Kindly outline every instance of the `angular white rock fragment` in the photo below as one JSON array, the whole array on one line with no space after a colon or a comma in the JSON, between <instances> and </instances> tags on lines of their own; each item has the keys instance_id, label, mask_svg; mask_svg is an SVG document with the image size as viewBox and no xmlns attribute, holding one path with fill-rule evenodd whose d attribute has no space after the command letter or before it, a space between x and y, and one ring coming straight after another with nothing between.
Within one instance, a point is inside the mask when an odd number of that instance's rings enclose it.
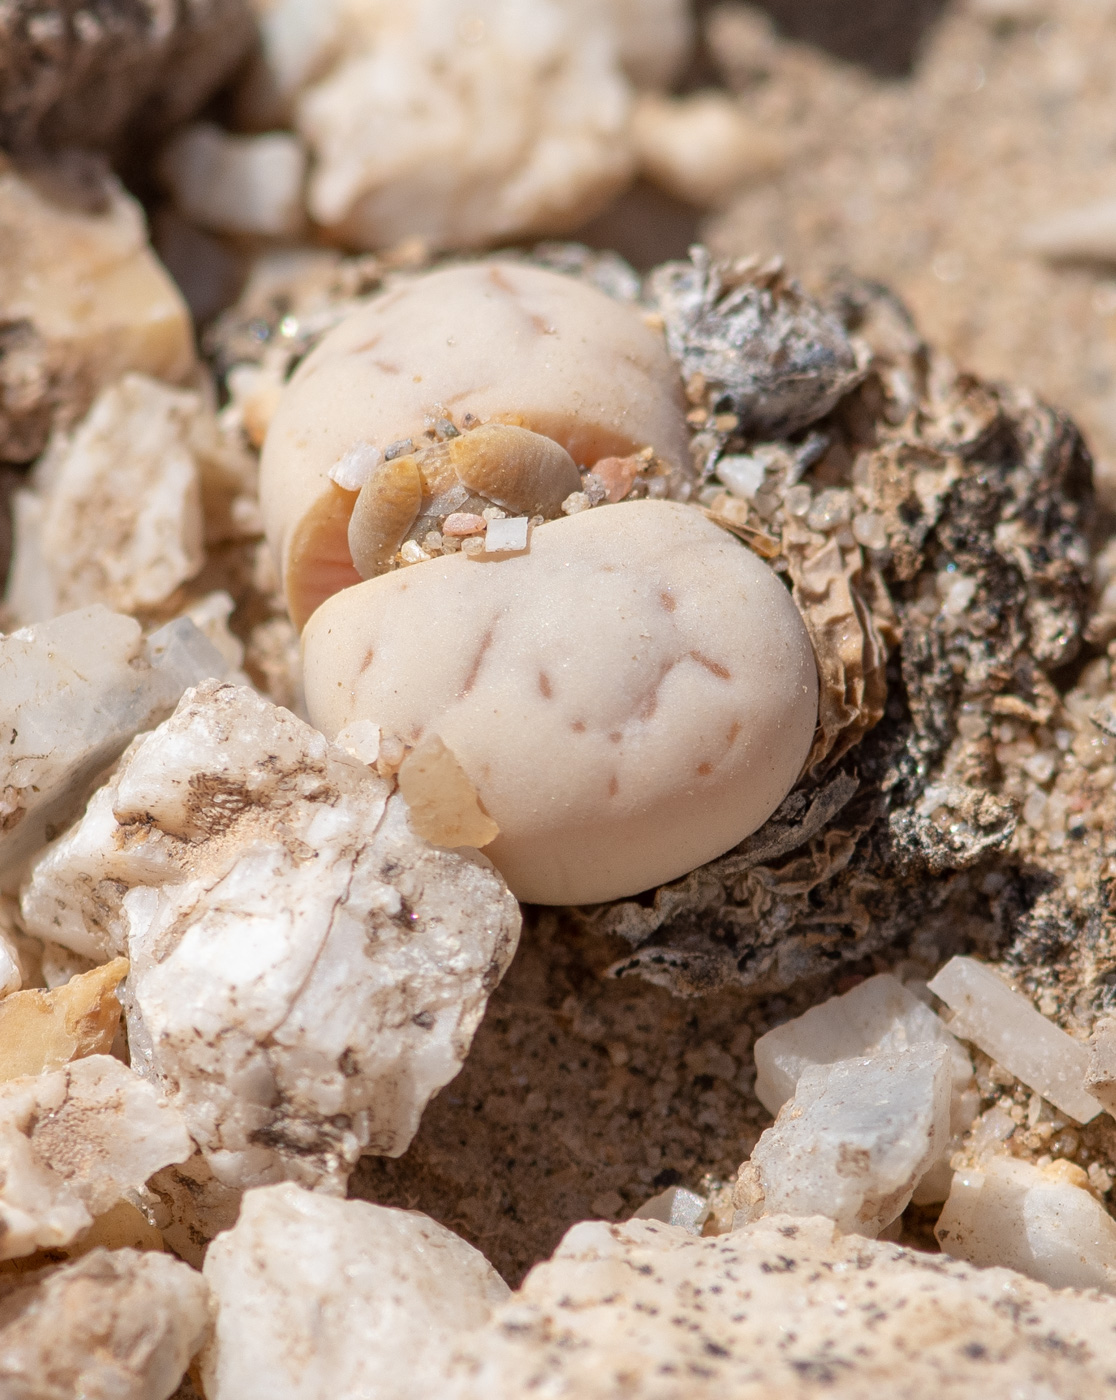
<instances>
[{"instance_id":1,"label":"angular white rock fragment","mask_svg":"<svg viewBox=\"0 0 1116 1400\"><path fill-rule=\"evenodd\" d=\"M160 1099L156 1089L111 1055L92 1055L53 1072L8 1081L0 1086L0 1258L16 1258L40 1249L65 1245L130 1191L139 1190L157 1170L188 1158L193 1148L180 1114Z\"/></svg>"},{"instance_id":2,"label":"angular white rock fragment","mask_svg":"<svg viewBox=\"0 0 1116 1400\"><path fill-rule=\"evenodd\" d=\"M811 1400L819 1395L844 1400L900 1396L910 1400L1098 1398L1110 1390L1116 1301L1094 1295L1059 1294L1005 1269L982 1270L946 1257L838 1233L827 1219L774 1216L724 1235L696 1238L658 1222L582 1223L569 1230L552 1259L533 1268L518 1292L465 1341L448 1377L434 1392L440 1400L518 1400L535 1395L574 1400L615 1400L620 1395L661 1400Z\"/></svg>"},{"instance_id":3,"label":"angular white rock fragment","mask_svg":"<svg viewBox=\"0 0 1116 1400\"><path fill-rule=\"evenodd\" d=\"M68 428L83 415L97 392L129 370L174 382L183 380L195 369L193 330L184 301L149 247L142 208L112 176L93 177L87 165L81 181L67 180L67 165L26 177L4 162L0 163L0 240L5 251L0 264L0 322L9 327L0 374L0 458L26 462L40 454L53 428Z\"/></svg>"},{"instance_id":4,"label":"angular white rock fragment","mask_svg":"<svg viewBox=\"0 0 1116 1400\"><path fill-rule=\"evenodd\" d=\"M762 1135L738 1180L733 1199L744 1221L771 1214L825 1215L844 1230L874 1237L903 1212L918 1181L941 1155L949 1138L951 1065L947 1047L925 1043L914 1048L808 1067L800 1076L794 1100L784 1106L774 1126Z\"/></svg>"},{"instance_id":5,"label":"angular white rock fragment","mask_svg":"<svg viewBox=\"0 0 1116 1400\"><path fill-rule=\"evenodd\" d=\"M458 1072L488 998L514 954L520 923L518 907L492 866L480 855L431 848L412 833L404 800L357 759L252 691L210 682L186 694L173 717L137 745L90 803L83 820L39 861L22 903L28 929L94 957L128 949L128 1030L133 1065L167 1090L220 1181L241 1188L289 1178L338 1190L362 1150L398 1156L408 1146L428 1099Z\"/></svg>"},{"instance_id":6,"label":"angular white rock fragment","mask_svg":"<svg viewBox=\"0 0 1116 1400\"><path fill-rule=\"evenodd\" d=\"M132 373L103 391L70 441L57 442L35 472L36 506L22 505L16 523L16 553L9 602L20 622L32 622L96 602L125 613L155 607L200 569L204 561L202 504L198 471L189 438L193 418L200 412L200 397ZM36 566L46 569L46 580L36 578Z\"/></svg>"},{"instance_id":7,"label":"angular white rock fragment","mask_svg":"<svg viewBox=\"0 0 1116 1400\"><path fill-rule=\"evenodd\" d=\"M931 990L956 1013L949 1025L954 1034L973 1043L1020 1080L1078 1123L1088 1123L1103 1107L1086 1089L1085 1081L1089 1066L1089 1049L1036 1010L1026 998L1010 988L991 968L968 957L953 957L929 984Z\"/></svg>"},{"instance_id":8,"label":"angular white rock fragment","mask_svg":"<svg viewBox=\"0 0 1116 1400\"><path fill-rule=\"evenodd\" d=\"M358 1395L369 1400L410 1400L421 1394L435 1395L456 1345L487 1322L493 1308L510 1296L507 1287L477 1249L424 1215L358 1201L330 1199L287 1183L246 1193L236 1227L213 1242L203 1268L218 1308L215 1336L202 1361L208 1400L327 1400Z\"/></svg>"},{"instance_id":9,"label":"angular white rock fragment","mask_svg":"<svg viewBox=\"0 0 1116 1400\"><path fill-rule=\"evenodd\" d=\"M307 161L301 142L290 133L274 132L252 136L232 136L209 122L198 122L181 130L162 153L158 167L180 211L197 225L221 233L280 237L298 234L304 221L303 192Z\"/></svg>"},{"instance_id":10,"label":"angular white rock fragment","mask_svg":"<svg viewBox=\"0 0 1116 1400\"><path fill-rule=\"evenodd\" d=\"M97 605L0 637L0 885L13 883L24 861L73 818L98 775L114 762L135 734L165 718L188 687L209 676L222 676L226 668L220 655L190 622L182 618L153 633L145 645L138 622Z\"/></svg>"},{"instance_id":11,"label":"angular white rock fragment","mask_svg":"<svg viewBox=\"0 0 1116 1400\"><path fill-rule=\"evenodd\" d=\"M759 128L736 99L721 91L712 90L674 98L647 92L636 101L632 122L632 137L637 159L646 175L669 193L698 206L713 207L723 204L745 183L776 174L785 161L783 141Z\"/></svg>"},{"instance_id":12,"label":"angular white rock fragment","mask_svg":"<svg viewBox=\"0 0 1116 1400\"><path fill-rule=\"evenodd\" d=\"M188 607L181 616L193 623L221 655L226 667L223 678L235 684L250 684L242 670L245 654L244 643L230 630L229 621L236 607L235 601L226 590L217 590L199 599Z\"/></svg>"},{"instance_id":13,"label":"angular white rock fragment","mask_svg":"<svg viewBox=\"0 0 1116 1400\"><path fill-rule=\"evenodd\" d=\"M997 1266L1011 1268L1053 1288L1099 1289L1116 1294L1116 1222L1086 1188L1088 1179L1083 1169L1063 1160L1044 1167L1000 1155L976 1168L956 1172L950 1193L934 1232L944 1252L982 1267Z\"/></svg>"},{"instance_id":14,"label":"angular white rock fragment","mask_svg":"<svg viewBox=\"0 0 1116 1400\"><path fill-rule=\"evenodd\" d=\"M528 548L528 517L510 517L502 519L494 519L489 521L486 529L484 549L487 554L506 552L523 552Z\"/></svg>"},{"instance_id":15,"label":"angular white rock fragment","mask_svg":"<svg viewBox=\"0 0 1116 1400\"><path fill-rule=\"evenodd\" d=\"M1085 1082L1086 1091L1097 1099L1111 1115L1116 1116L1116 1018L1104 1017L1094 1027L1090 1055Z\"/></svg>"},{"instance_id":16,"label":"angular white rock fragment","mask_svg":"<svg viewBox=\"0 0 1116 1400\"><path fill-rule=\"evenodd\" d=\"M655 1220L681 1228L693 1235L700 1235L702 1231L702 1222L708 1210L708 1203L704 1197L683 1187L671 1187L647 1200L633 1215L632 1219Z\"/></svg>"},{"instance_id":17,"label":"angular white rock fragment","mask_svg":"<svg viewBox=\"0 0 1116 1400\"><path fill-rule=\"evenodd\" d=\"M381 460L381 451L371 444L361 441L350 448L329 471L329 479L345 491L359 492Z\"/></svg>"},{"instance_id":18,"label":"angular white rock fragment","mask_svg":"<svg viewBox=\"0 0 1116 1400\"><path fill-rule=\"evenodd\" d=\"M1024 249L1054 261L1073 260L1110 262L1116 258L1116 200L1108 199L1076 209L1064 212L1033 224L1023 230L1021 242Z\"/></svg>"},{"instance_id":19,"label":"angular white rock fragment","mask_svg":"<svg viewBox=\"0 0 1116 1400\"><path fill-rule=\"evenodd\" d=\"M955 1089L960 1093L970 1086L973 1068L968 1053L939 1017L889 973L868 978L843 995L832 997L758 1038L753 1046L756 1066L755 1094L766 1109L775 1115L794 1092L802 1072L811 1066L906 1049L919 1044L942 1045L948 1050Z\"/></svg>"},{"instance_id":20,"label":"angular white rock fragment","mask_svg":"<svg viewBox=\"0 0 1116 1400\"><path fill-rule=\"evenodd\" d=\"M417 0L404 6L366 0L340 5L315 0L285 0L265 8L261 21L265 66L245 95L250 117L269 126L284 105L293 107L294 126L313 155L306 203L313 219L355 245L376 248L416 235L442 247L470 247L532 232L561 231L591 215L626 180L631 168L626 129L630 90L620 70L608 19L594 7L572 6L557 0Z\"/></svg>"},{"instance_id":21,"label":"angular white rock fragment","mask_svg":"<svg viewBox=\"0 0 1116 1400\"><path fill-rule=\"evenodd\" d=\"M201 1275L167 1254L126 1249L96 1249L74 1263L25 1275L14 1274L0 1280L0 1393L8 1400L167 1400L176 1389L212 1324L208 1289Z\"/></svg>"}]
</instances>

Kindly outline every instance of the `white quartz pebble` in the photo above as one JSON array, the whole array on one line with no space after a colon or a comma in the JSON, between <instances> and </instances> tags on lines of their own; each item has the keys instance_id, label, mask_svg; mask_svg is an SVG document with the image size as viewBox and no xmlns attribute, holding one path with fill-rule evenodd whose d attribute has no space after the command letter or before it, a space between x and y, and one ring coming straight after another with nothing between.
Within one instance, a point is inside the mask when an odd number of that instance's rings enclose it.
<instances>
[{"instance_id":1,"label":"white quartz pebble","mask_svg":"<svg viewBox=\"0 0 1116 1400\"><path fill-rule=\"evenodd\" d=\"M251 136L232 136L209 122L199 122L182 129L163 152L159 162L161 175L169 186L178 209L195 224L220 233L280 236L297 234L304 223L303 190L307 165L306 152L297 137L285 132L273 132Z\"/></svg>"},{"instance_id":2,"label":"white quartz pebble","mask_svg":"<svg viewBox=\"0 0 1116 1400\"><path fill-rule=\"evenodd\" d=\"M867 979L843 995L831 998L760 1037L755 1043L756 1095L768 1110L775 1114L794 1093L800 1074L809 1066L912 1047L920 1044L945 1046L949 1053L952 1080L950 1130L953 1137L966 1131L978 1110L979 1100L969 1054L937 1015L889 973ZM916 1188L915 1198L920 1204L945 1199L949 1186L949 1157L952 1145L946 1143L941 1160L929 1169L929 1174Z\"/></svg>"},{"instance_id":3,"label":"white quartz pebble","mask_svg":"<svg viewBox=\"0 0 1116 1400\"><path fill-rule=\"evenodd\" d=\"M135 745L79 823L38 861L21 905L27 929L99 960L125 948L129 957L128 1030L132 1064L168 1093L220 1181L241 1188L288 1178L339 1191L362 1150L397 1155L408 1146L429 1098L458 1072L488 997L514 954L520 922L515 902L484 857L432 848L409 829L405 802L358 758L327 743L320 733L250 690L212 682L187 693L172 718Z\"/></svg>"},{"instance_id":4,"label":"white quartz pebble","mask_svg":"<svg viewBox=\"0 0 1116 1400\"><path fill-rule=\"evenodd\" d=\"M928 985L955 1014L949 1028L957 1035L972 1042L1021 1081L1079 1123L1088 1123L1103 1107L1084 1087L1089 1065L1089 1049L1036 1010L1027 998L1012 990L992 969L968 957L953 957Z\"/></svg>"},{"instance_id":5,"label":"white quartz pebble","mask_svg":"<svg viewBox=\"0 0 1116 1400\"><path fill-rule=\"evenodd\" d=\"M202 1361L207 1400L410 1400L421 1394L435 1395L456 1345L487 1322L491 1309L509 1296L507 1287L476 1248L421 1213L314 1195L289 1183L247 1192L235 1227L210 1245L203 1271L219 1308L214 1339Z\"/></svg>"},{"instance_id":6,"label":"white quartz pebble","mask_svg":"<svg viewBox=\"0 0 1116 1400\"><path fill-rule=\"evenodd\" d=\"M11 1080L0 1087L0 1259L16 1258L40 1249L65 1245L130 1191L137 1191L162 1167L185 1160L194 1150L181 1116L161 1099L156 1089L111 1055L92 1055L53 1072Z\"/></svg>"},{"instance_id":7,"label":"white quartz pebble","mask_svg":"<svg viewBox=\"0 0 1116 1400\"><path fill-rule=\"evenodd\" d=\"M183 618L157 631L145 644L139 622L97 605L0 637L0 885L14 883L26 859L75 816L98 774L114 762L135 734L168 715L186 688L209 676L224 676L225 660L193 624Z\"/></svg>"},{"instance_id":8,"label":"white quartz pebble","mask_svg":"<svg viewBox=\"0 0 1116 1400\"><path fill-rule=\"evenodd\" d=\"M1044 1167L1003 1156L955 1173L950 1194L934 1232L944 1252L984 1267L1002 1265L1055 1288L1098 1289L1116 1294L1116 1222L1088 1190L1086 1172L1067 1161L1056 1161Z\"/></svg>"},{"instance_id":9,"label":"white quartz pebble","mask_svg":"<svg viewBox=\"0 0 1116 1400\"><path fill-rule=\"evenodd\" d=\"M209 1292L203 1278L186 1264L164 1253L98 1248L72 1264L0 1278L0 1393L8 1400L169 1400L212 1325Z\"/></svg>"},{"instance_id":10,"label":"white quartz pebble","mask_svg":"<svg viewBox=\"0 0 1116 1400\"><path fill-rule=\"evenodd\" d=\"M426 446L428 425L450 412L456 425L502 423L520 426L560 444L580 467L612 455L625 456L649 446L678 472L689 469L688 436L680 376L662 341L635 309L578 280L529 264L494 259L439 269L394 286L348 316L303 361L282 393L264 444L259 491L268 539L277 557L292 617L299 628L329 594L360 581L349 550L347 531L363 476L357 467L403 442ZM463 488L459 499L444 501L440 513L480 511Z\"/></svg>"},{"instance_id":11,"label":"white quartz pebble","mask_svg":"<svg viewBox=\"0 0 1116 1400\"><path fill-rule=\"evenodd\" d=\"M773 1115L794 1095L798 1079L806 1068L839 1060L909 1048L919 1044L940 1044L949 1050L952 1074L958 1093L969 1087L972 1079L972 1065L968 1054L939 1017L889 973L868 978L841 996L832 997L758 1038L753 1048L757 1070L754 1093Z\"/></svg>"},{"instance_id":12,"label":"white quartz pebble","mask_svg":"<svg viewBox=\"0 0 1116 1400\"><path fill-rule=\"evenodd\" d=\"M826 1215L843 1230L874 1237L904 1211L920 1178L940 1156L949 1137L951 1065L947 1047L925 1043L914 1048L809 1067L800 1075L794 1099L783 1107L774 1126L761 1136L748 1163L742 1168L734 1197L742 1221L769 1214Z\"/></svg>"},{"instance_id":13,"label":"white quartz pebble","mask_svg":"<svg viewBox=\"0 0 1116 1400\"><path fill-rule=\"evenodd\" d=\"M704 1197L683 1187L671 1187L647 1200L633 1215L632 1219L660 1221L681 1228L693 1235L701 1235L703 1219L707 1211L707 1202Z\"/></svg>"},{"instance_id":14,"label":"white quartz pebble","mask_svg":"<svg viewBox=\"0 0 1116 1400\"><path fill-rule=\"evenodd\" d=\"M32 474L33 493L21 493L15 516L15 546L9 602L19 621L30 624L66 611L99 602L124 613L155 608L201 569L204 560L201 485L191 437L203 405L198 394L176 389L132 373L104 390L70 440L59 441Z\"/></svg>"},{"instance_id":15,"label":"white quartz pebble","mask_svg":"<svg viewBox=\"0 0 1116 1400\"><path fill-rule=\"evenodd\" d=\"M500 834L484 849L521 900L552 904L592 903L629 895L673 879L731 848L765 821L797 780L813 738L817 709L816 666L805 627L788 591L764 562L692 507L670 502L638 501L587 511L536 527L527 553L477 562L454 555L381 576L335 595L318 610L304 632L304 673L309 716L329 736L364 718L413 745L437 735L462 766Z\"/></svg>"}]
</instances>

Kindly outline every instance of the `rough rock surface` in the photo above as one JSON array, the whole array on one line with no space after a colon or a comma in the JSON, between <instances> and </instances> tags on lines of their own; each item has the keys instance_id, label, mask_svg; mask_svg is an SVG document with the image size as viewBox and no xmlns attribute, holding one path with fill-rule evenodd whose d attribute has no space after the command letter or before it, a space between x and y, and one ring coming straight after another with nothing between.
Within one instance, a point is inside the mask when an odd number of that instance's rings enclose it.
<instances>
[{"instance_id":1,"label":"rough rock surface","mask_svg":"<svg viewBox=\"0 0 1116 1400\"><path fill-rule=\"evenodd\" d=\"M186 694L173 717L135 747L74 828L38 862L22 903L27 929L97 959L125 949L130 960L128 1027L132 1065L165 1088L220 1180L239 1188L289 1178L338 1190L362 1150L398 1155L409 1144L429 1097L457 1074L490 993L515 953L519 909L492 867L479 855L430 847L410 832L405 804L380 777L302 722L248 690L209 682Z\"/></svg>"},{"instance_id":2,"label":"rough rock surface","mask_svg":"<svg viewBox=\"0 0 1116 1400\"><path fill-rule=\"evenodd\" d=\"M17 0L5 7L0 22L0 143L6 150L80 147L99 149L115 145L128 134L146 141L195 112L230 74L249 49L254 32L247 0L66 0L45 6L37 0Z\"/></svg>"},{"instance_id":3,"label":"rough rock surface","mask_svg":"<svg viewBox=\"0 0 1116 1400\"><path fill-rule=\"evenodd\" d=\"M1058 1294L1002 1268L985 1270L889 1244L840 1235L826 1219L775 1217L722 1236L697 1239L678 1228L653 1222L575 1225L550 1262L539 1265L487 1326L469 1339L442 1394L455 1400L509 1400L534 1393L580 1400L615 1400L635 1394L646 1400L702 1400L731 1394L735 1400L803 1400L820 1395L846 1400L901 1392L905 1400L971 1400L972 1395L1071 1395L1086 1400L1111 1394L1116 1302L1093 1294Z\"/></svg>"},{"instance_id":4,"label":"rough rock surface","mask_svg":"<svg viewBox=\"0 0 1116 1400\"><path fill-rule=\"evenodd\" d=\"M137 733L165 718L188 687L209 676L223 676L227 669L222 657L191 622L182 618L144 639L138 622L97 605L0 637L0 882L10 883L37 848L55 836L75 815L96 781Z\"/></svg>"},{"instance_id":5,"label":"rough rock surface","mask_svg":"<svg viewBox=\"0 0 1116 1400\"><path fill-rule=\"evenodd\" d=\"M161 1253L98 1249L76 1262L29 1276L0 1279L0 1389L7 1400L68 1400L80 1395L95 1400L169 1400L210 1328L209 1292L202 1277L183 1263Z\"/></svg>"},{"instance_id":6,"label":"rough rock surface","mask_svg":"<svg viewBox=\"0 0 1116 1400\"><path fill-rule=\"evenodd\" d=\"M0 276L0 458L23 463L39 455L54 428L68 428L84 414L98 390L131 369L175 383L189 376L195 364L192 327L185 302L149 248L143 210L113 177L77 158L21 172L0 161L0 240L4 249ZM0 17L1 26L11 13L11 6Z\"/></svg>"},{"instance_id":7,"label":"rough rock surface","mask_svg":"<svg viewBox=\"0 0 1116 1400\"><path fill-rule=\"evenodd\" d=\"M381 1400L409 1400L426 1389L436 1395L455 1345L487 1323L493 1308L507 1299L509 1290L481 1254L450 1231L419 1213L321 1197L288 1183L247 1193L235 1229L217 1238L207 1254L204 1272L218 1309L214 1340L203 1357L202 1367L208 1400L333 1400L337 1396L366 1395Z\"/></svg>"},{"instance_id":8,"label":"rough rock surface","mask_svg":"<svg viewBox=\"0 0 1116 1400\"><path fill-rule=\"evenodd\" d=\"M13 1258L67 1243L131 1191L139 1191L155 1171L188 1157L193 1149L180 1114L162 1101L156 1089L111 1055L93 1055L54 1072L12 1080L0 1087L0 1157L3 1161L3 1183L0 1187L0 1257Z\"/></svg>"}]
</instances>

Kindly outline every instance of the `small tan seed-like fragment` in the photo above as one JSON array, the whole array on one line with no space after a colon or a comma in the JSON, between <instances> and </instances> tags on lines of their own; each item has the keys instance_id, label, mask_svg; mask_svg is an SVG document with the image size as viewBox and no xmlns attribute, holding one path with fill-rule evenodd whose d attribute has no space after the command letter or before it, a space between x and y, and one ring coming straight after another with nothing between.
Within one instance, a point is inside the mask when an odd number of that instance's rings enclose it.
<instances>
[{"instance_id":1,"label":"small tan seed-like fragment","mask_svg":"<svg viewBox=\"0 0 1116 1400\"><path fill-rule=\"evenodd\" d=\"M400 790L410 809L412 827L416 833L434 844L453 848L464 846L480 848L494 840L499 833L499 826L484 810L474 785L454 754L438 735L430 735L409 754L400 768L398 778Z\"/></svg>"},{"instance_id":2,"label":"small tan seed-like fragment","mask_svg":"<svg viewBox=\"0 0 1116 1400\"><path fill-rule=\"evenodd\" d=\"M123 957L81 974L50 992L34 989L16 992L0 1001L0 1081L56 1070L74 1060L109 1053L120 1022L121 1007L115 991L129 971L129 961Z\"/></svg>"},{"instance_id":3,"label":"small tan seed-like fragment","mask_svg":"<svg viewBox=\"0 0 1116 1400\"><path fill-rule=\"evenodd\" d=\"M560 513L561 503L580 483L580 476L571 455L553 439L517 426L492 422L452 440L447 445L457 476L463 485L488 500L517 514L553 518Z\"/></svg>"},{"instance_id":4,"label":"small tan seed-like fragment","mask_svg":"<svg viewBox=\"0 0 1116 1400\"><path fill-rule=\"evenodd\" d=\"M419 513L423 497L423 479L414 455L380 462L359 492L348 527L348 540L353 563L362 578L373 577L387 569Z\"/></svg>"},{"instance_id":5,"label":"small tan seed-like fragment","mask_svg":"<svg viewBox=\"0 0 1116 1400\"><path fill-rule=\"evenodd\" d=\"M389 570L397 553L416 549L415 532L421 535L463 516L457 507L468 504L474 512L488 502L522 515L553 518L560 513L562 501L581 481L570 453L550 438L514 425L492 422L416 453L380 462L360 488L348 527L348 541L353 563L361 578L370 578ZM471 512L463 517L470 520L482 519ZM421 562L421 553L407 562Z\"/></svg>"}]
</instances>

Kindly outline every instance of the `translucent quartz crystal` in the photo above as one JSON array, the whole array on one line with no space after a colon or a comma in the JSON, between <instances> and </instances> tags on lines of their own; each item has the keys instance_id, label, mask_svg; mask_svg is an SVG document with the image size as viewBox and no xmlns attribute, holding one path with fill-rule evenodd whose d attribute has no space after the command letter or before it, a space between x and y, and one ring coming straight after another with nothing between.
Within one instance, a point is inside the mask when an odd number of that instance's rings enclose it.
<instances>
[{"instance_id":1,"label":"translucent quartz crystal","mask_svg":"<svg viewBox=\"0 0 1116 1400\"><path fill-rule=\"evenodd\" d=\"M96 1249L74 1263L25 1275L14 1274L0 1279L0 1393L9 1400L169 1400L206 1337L211 1323L209 1292L201 1275L168 1254Z\"/></svg>"},{"instance_id":2,"label":"translucent quartz crystal","mask_svg":"<svg viewBox=\"0 0 1116 1400\"><path fill-rule=\"evenodd\" d=\"M66 1244L131 1191L141 1189L154 1172L171 1163L184 1161L193 1149L181 1116L161 1099L156 1089L115 1058L97 1054L50 1073L10 1081L0 1086L0 1258L13 1258Z\"/></svg>"},{"instance_id":3,"label":"translucent quartz crystal","mask_svg":"<svg viewBox=\"0 0 1116 1400\"><path fill-rule=\"evenodd\" d=\"M865 979L847 993L827 1000L758 1038L754 1046L756 1069L755 1094L766 1109L774 1115L793 1094L801 1073L810 1066L908 1048L918 1044L939 1044L948 1048L955 1090L960 1093L971 1087L972 1065L968 1054L939 1017L889 973Z\"/></svg>"},{"instance_id":4,"label":"translucent quartz crystal","mask_svg":"<svg viewBox=\"0 0 1116 1400\"><path fill-rule=\"evenodd\" d=\"M1116 1222L1088 1190L1085 1171L1061 1159L1043 1167L1008 1157L995 1157L980 1166L956 1172L948 1199L934 1232L944 1252L980 1266L1004 1266L1055 1288L1097 1289L1116 1294Z\"/></svg>"},{"instance_id":5,"label":"translucent quartz crystal","mask_svg":"<svg viewBox=\"0 0 1116 1400\"><path fill-rule=\"evenodd\" d=\"M1037 1011L1024 996L1012 990L992 969L967 957L953 957L930 983L930 989L956 1013L949 1026L955 1034L976 1044L986 1054L1064 1113L1081 1123L1087 1123L1101 1111L1103 1106L1086 1091L1085 1082L1089 1066L1089 1049Z\"/></svg>"},{"instance_id":6,"label":"translucent quartz crystal","mask_svg":"<svg viewBox=\"0 0 1116 1400\"><path fill-rule=\"evenodd\" d=\"M690 506L661 501L635 501L581 513L537 527L527 553L485 562L454 555L382 576L337 594L319 609L304 633L304 675L309 716L330 737L362 718L414 745L436 733L463 767L500 834L485 849L519 899L550 904L590 903L636 893L683 874L740 842L767 818L795 783L812 741L817 713L816 666L805 626L786 588L764 562Z\"/></svg>"},{"instance_id":7,"label":"translucent quartz crystal","mask_svg":"<svg viewBox=\"0 0 1116 1400\"><path fill-rule=\"evenodd\" d=\"M707 1202L704 1197L683 1187L671 1187L647 1200L633 1215L633 1219L657 1220L681 1228L694 1235L701 1235L701 1222L707 1210Z\"/></svg>"},{"instance_id":8,"label":"translucent quartz crystal","mask_svg":"<svg viewBox=\"0 0 1116 1400\"><path fill-rule=\"evenodd\" d=\"M649 446L678 469L688 465L688 438L680 379L659 335L646 326L638 311L577 280L530 265L494 260L431 272L376 297L327 335L300 366L284 390L268 432L261 465L261 500L268 538L279 560L292 616L300 628L317 605L336 590L361 581L350 556L346 530L357 497L331 480L330 472L360 443L382 452L403 439L422 445L428 424L449 412L460 428L470 414L479 422L505 421L555 439L584 467L610 455L623 456Z\"/></svg>"},{"instance_id":9,"label":"translucent quartz crystal","mask_svg":"<svg viewBox=\"0 0 1116 1400\"><path fill-rule=\"evenodd\" d=\"M581 1400L616 1400L619 1395L660 1400L806 1400L819 1396L919 1400L970 1400L974 1397L1097 1400L1110 1390L1116 1301L1094 1294L1060 1294L1006 1269L978 1269L955 1259L839 1233L829 1220L783 1216L766 1218L725 1235L698 1238L654 1220L580 1223L569 1230L551 1259L536 1266L491 1321L465 1338L448 1378L430 1391L441 1400L520 1400L529 1395Z\"/></svg>"},{"instance_id":10,"label":"translucent quartz crystal","mask_svg":"<svg viewBox=\"0 0 1116 1400\"><path fill-rule=\"evenodd\" d=\"M248 689L211 682L187 693L172 718L137 743L73 829L38 862L22 902L25 926L92 958L128 951L128 1033L132 1064L167 1091L221 1182L241 1188L289 1177L338 1191L362 1150L398 1155L409 1144L428 1099L458 1072L490 993L514 954L521 917L502 880L482 856L430 847L409 829L405 802L380 777L302 722Z\"/></svg>"},{"instance_id":11,"label":"translucent quartz crystal","mask_svg":"<svg viewBox=\"0 0 1116 1400\"><path fill-rule=\"evenodd\" d=\"M328 1400L360 1396L375 1400L410 1400L421 1394L435 1395L456 1345L486 1323L493 1307L508 1298L508 1288L476 1249L423 1214L312 1194L289 1183L247 1192L235 1227L211 1244L203 1270L218 1306L215 1338L203 1362L207 1400Z\"/></svg>"},{"instance_id":12,"label":"translucent quartz crystal","mask_svg":"<svg viewBox=\"0 0 1116 1400\"><path fill-rule=\"evenodd\" d=\"M223 233L280 237L298 234L304 222L302 199L307 157L297 137L278 131L254 136L232 136L209 122L199 122L181 130L160 156L160 172L172 191L177 207L194 224Z\"/></svg>"},{"instance_id":13,"label":"translucent quartz crystal","mask_svg":"<svg viewBox=\"0 0 1116 1400\"><path fill-rule=\"evenodd\" d=\"M223 676L227 667L220 655L193 624L182 618L153 634L145 644L138 621L95 605L0 638L0 885L16 880L23 862L76 814L98 774L114 762L136 733L157 723L172 710L185 689L208 676Z\"/></svg>"},{"instance_id":14,"label":"translucent quartz crystal","mask_svg":"<svg viewBox=\"0 0 1116 1400\"><path fill-rule=\"evenodd\" d=\"M774 1126L762 1135L738 1180L733 1198L743 1221L768 1214L825 1215L844 1230L874 1237L905 1210L917 1182L940 1156L949 1137L951 1063L945 1046L923 1044L914 1048L806 1068L800 1076L794 1100L784 1106Z\"/></svg>"}]
</instances>

